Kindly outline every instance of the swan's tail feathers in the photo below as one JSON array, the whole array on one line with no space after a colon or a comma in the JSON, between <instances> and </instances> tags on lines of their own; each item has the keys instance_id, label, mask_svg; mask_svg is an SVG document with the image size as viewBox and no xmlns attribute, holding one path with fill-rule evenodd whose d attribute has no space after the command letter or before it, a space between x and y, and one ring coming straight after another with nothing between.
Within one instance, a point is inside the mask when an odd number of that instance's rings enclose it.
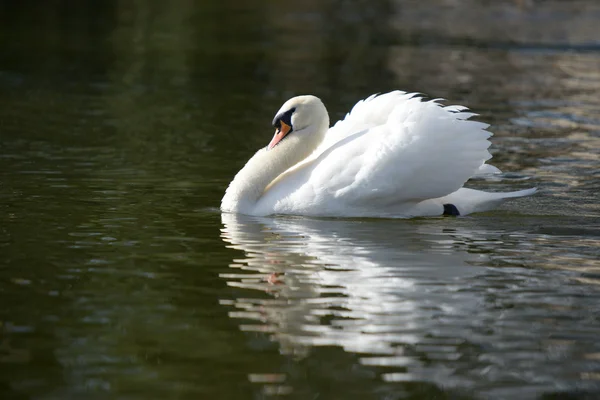
<instances>
[{"instance_id":1,"label":"swan's tail feathers","mask_svg":"<svg viewBox=\"0 0 600 400\"><path fill-rule=\"evenodd\" d=\"M444 205L449 204L454 205L458 210L461 216L477 212L484 212L495 208L504 202L511 199L532 195L538 190L534 188L510 192L499 192L501 193L486 192L472 189L462 188L453 193L440 199Z\"/></svg>"},{"instance_id":2,"label":"swan's tail feathers","mask_svg":"<svg viewBox=\"0 0 600 400\"><path fill-rule=\"evenodd\" d=\"M479 178L483 179L493 177L502 174L502 171L496 167L492 165L484 163L485 164L482 164L471 178Z\"/></svg>"},{"instance_id":3,"label":"swan's tail feathers","mask_svg":"<svg viewBox=\"0 0 600 400\"><path fill-rule=\"evenodd\" d=\"M531 188L517 191L502 193L501 193L505 199L512 198L529 196L532 195L537 192L537 188L533 187L535 188Z\"/></svg>"}]
</instances>

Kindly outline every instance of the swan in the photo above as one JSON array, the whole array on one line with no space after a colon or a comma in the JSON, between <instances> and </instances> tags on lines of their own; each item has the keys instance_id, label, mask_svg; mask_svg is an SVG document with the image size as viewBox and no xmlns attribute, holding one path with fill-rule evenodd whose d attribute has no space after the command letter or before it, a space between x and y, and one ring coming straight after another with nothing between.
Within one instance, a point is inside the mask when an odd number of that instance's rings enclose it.
<instances>
[{"instance_id":1,"label":"swan","mask_svg":"<svg viewBox=\"0 0 600 400\"><path fill-rule=\"evenodd\" d=\"M296 96L284 103L272 121L276 131L269 144L257 152L234 177L222 198L221 211L256 216L280 214L331 217L393 217L400 218L447 215L462 215L489 210L509 199L534 194L536 188L510 192L492 193L462 187L472 177L501 172L485 162L491 158L488 125L468 119L475 115L462 106L442 106L439 99L424 101L418 94L395 91L360 100L345 117L330 128L328 112L320 99L311 95Z\"/></svg>"}]
</instances>

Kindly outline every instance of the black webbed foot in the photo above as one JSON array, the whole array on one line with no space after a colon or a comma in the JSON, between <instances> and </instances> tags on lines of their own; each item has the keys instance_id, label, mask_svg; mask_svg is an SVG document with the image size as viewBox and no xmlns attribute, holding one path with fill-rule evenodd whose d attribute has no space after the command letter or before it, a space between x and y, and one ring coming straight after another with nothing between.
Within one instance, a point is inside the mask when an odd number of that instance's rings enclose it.
<instances>
[{"instance_id":1,"label":"black webbed foot","mask_svg":"<svg viewBox=\"0 0 600 400\"><path fill-rule=\"evenodd\" d=\"M443 207L443 215L446 216L460 216L460 213L455 205L451 204L444 204Z\"/></svg>"}]
</instances>

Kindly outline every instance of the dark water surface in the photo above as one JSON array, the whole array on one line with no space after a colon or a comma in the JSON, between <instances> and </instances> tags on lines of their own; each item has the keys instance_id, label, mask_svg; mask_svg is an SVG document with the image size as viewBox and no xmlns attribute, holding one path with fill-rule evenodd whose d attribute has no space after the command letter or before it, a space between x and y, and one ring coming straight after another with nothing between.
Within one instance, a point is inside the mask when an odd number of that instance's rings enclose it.
<instances>
[{"instance_id":1,"label":"dark water surface","mask_svg":"<svg viewBox=\"0 0 600 400\"><path fill-rule=\"evenodd\" d=\"M258 399L278 397L294 399L559 399L600 398L600 7L597 1L232 1L109 1L100 2L0 1L0 399ZM539 186L539 195L510 203L497 211L468 217L403 220L355 220L242 217L218 213L219 201L228 182L255 150L268 142L272 133L269 122L283 101L296 94L313 93L323 98L334 121L362 97L396 88L417 91L471 107L493 126L493 164L508 172L500 180L472 182L469 186L500 191Z\"/></svg>"}]
</instances>

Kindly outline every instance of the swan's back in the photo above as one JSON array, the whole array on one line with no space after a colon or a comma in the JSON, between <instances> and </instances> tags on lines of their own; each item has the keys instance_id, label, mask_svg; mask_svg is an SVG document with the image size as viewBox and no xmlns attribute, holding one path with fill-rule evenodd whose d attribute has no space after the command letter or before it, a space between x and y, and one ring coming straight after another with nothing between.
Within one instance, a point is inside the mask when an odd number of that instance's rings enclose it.
<instances>
[{"instance_id":1,"label":"swan's back","mask_svg":"<svg viewBox=\"0 0 600 400\"><path fill-rule=\"evenodd\" d=\"M347 137L362 130L371 128L385 124L395 108L399 105L404 104L417 94L398 91L394 91L381 95L375 94L363 100L358 101L353 107L351 111L347 113L344 119L338 121L329 130L322 144L319 149L322 150Z\"/></svg>"}]
</instances>

